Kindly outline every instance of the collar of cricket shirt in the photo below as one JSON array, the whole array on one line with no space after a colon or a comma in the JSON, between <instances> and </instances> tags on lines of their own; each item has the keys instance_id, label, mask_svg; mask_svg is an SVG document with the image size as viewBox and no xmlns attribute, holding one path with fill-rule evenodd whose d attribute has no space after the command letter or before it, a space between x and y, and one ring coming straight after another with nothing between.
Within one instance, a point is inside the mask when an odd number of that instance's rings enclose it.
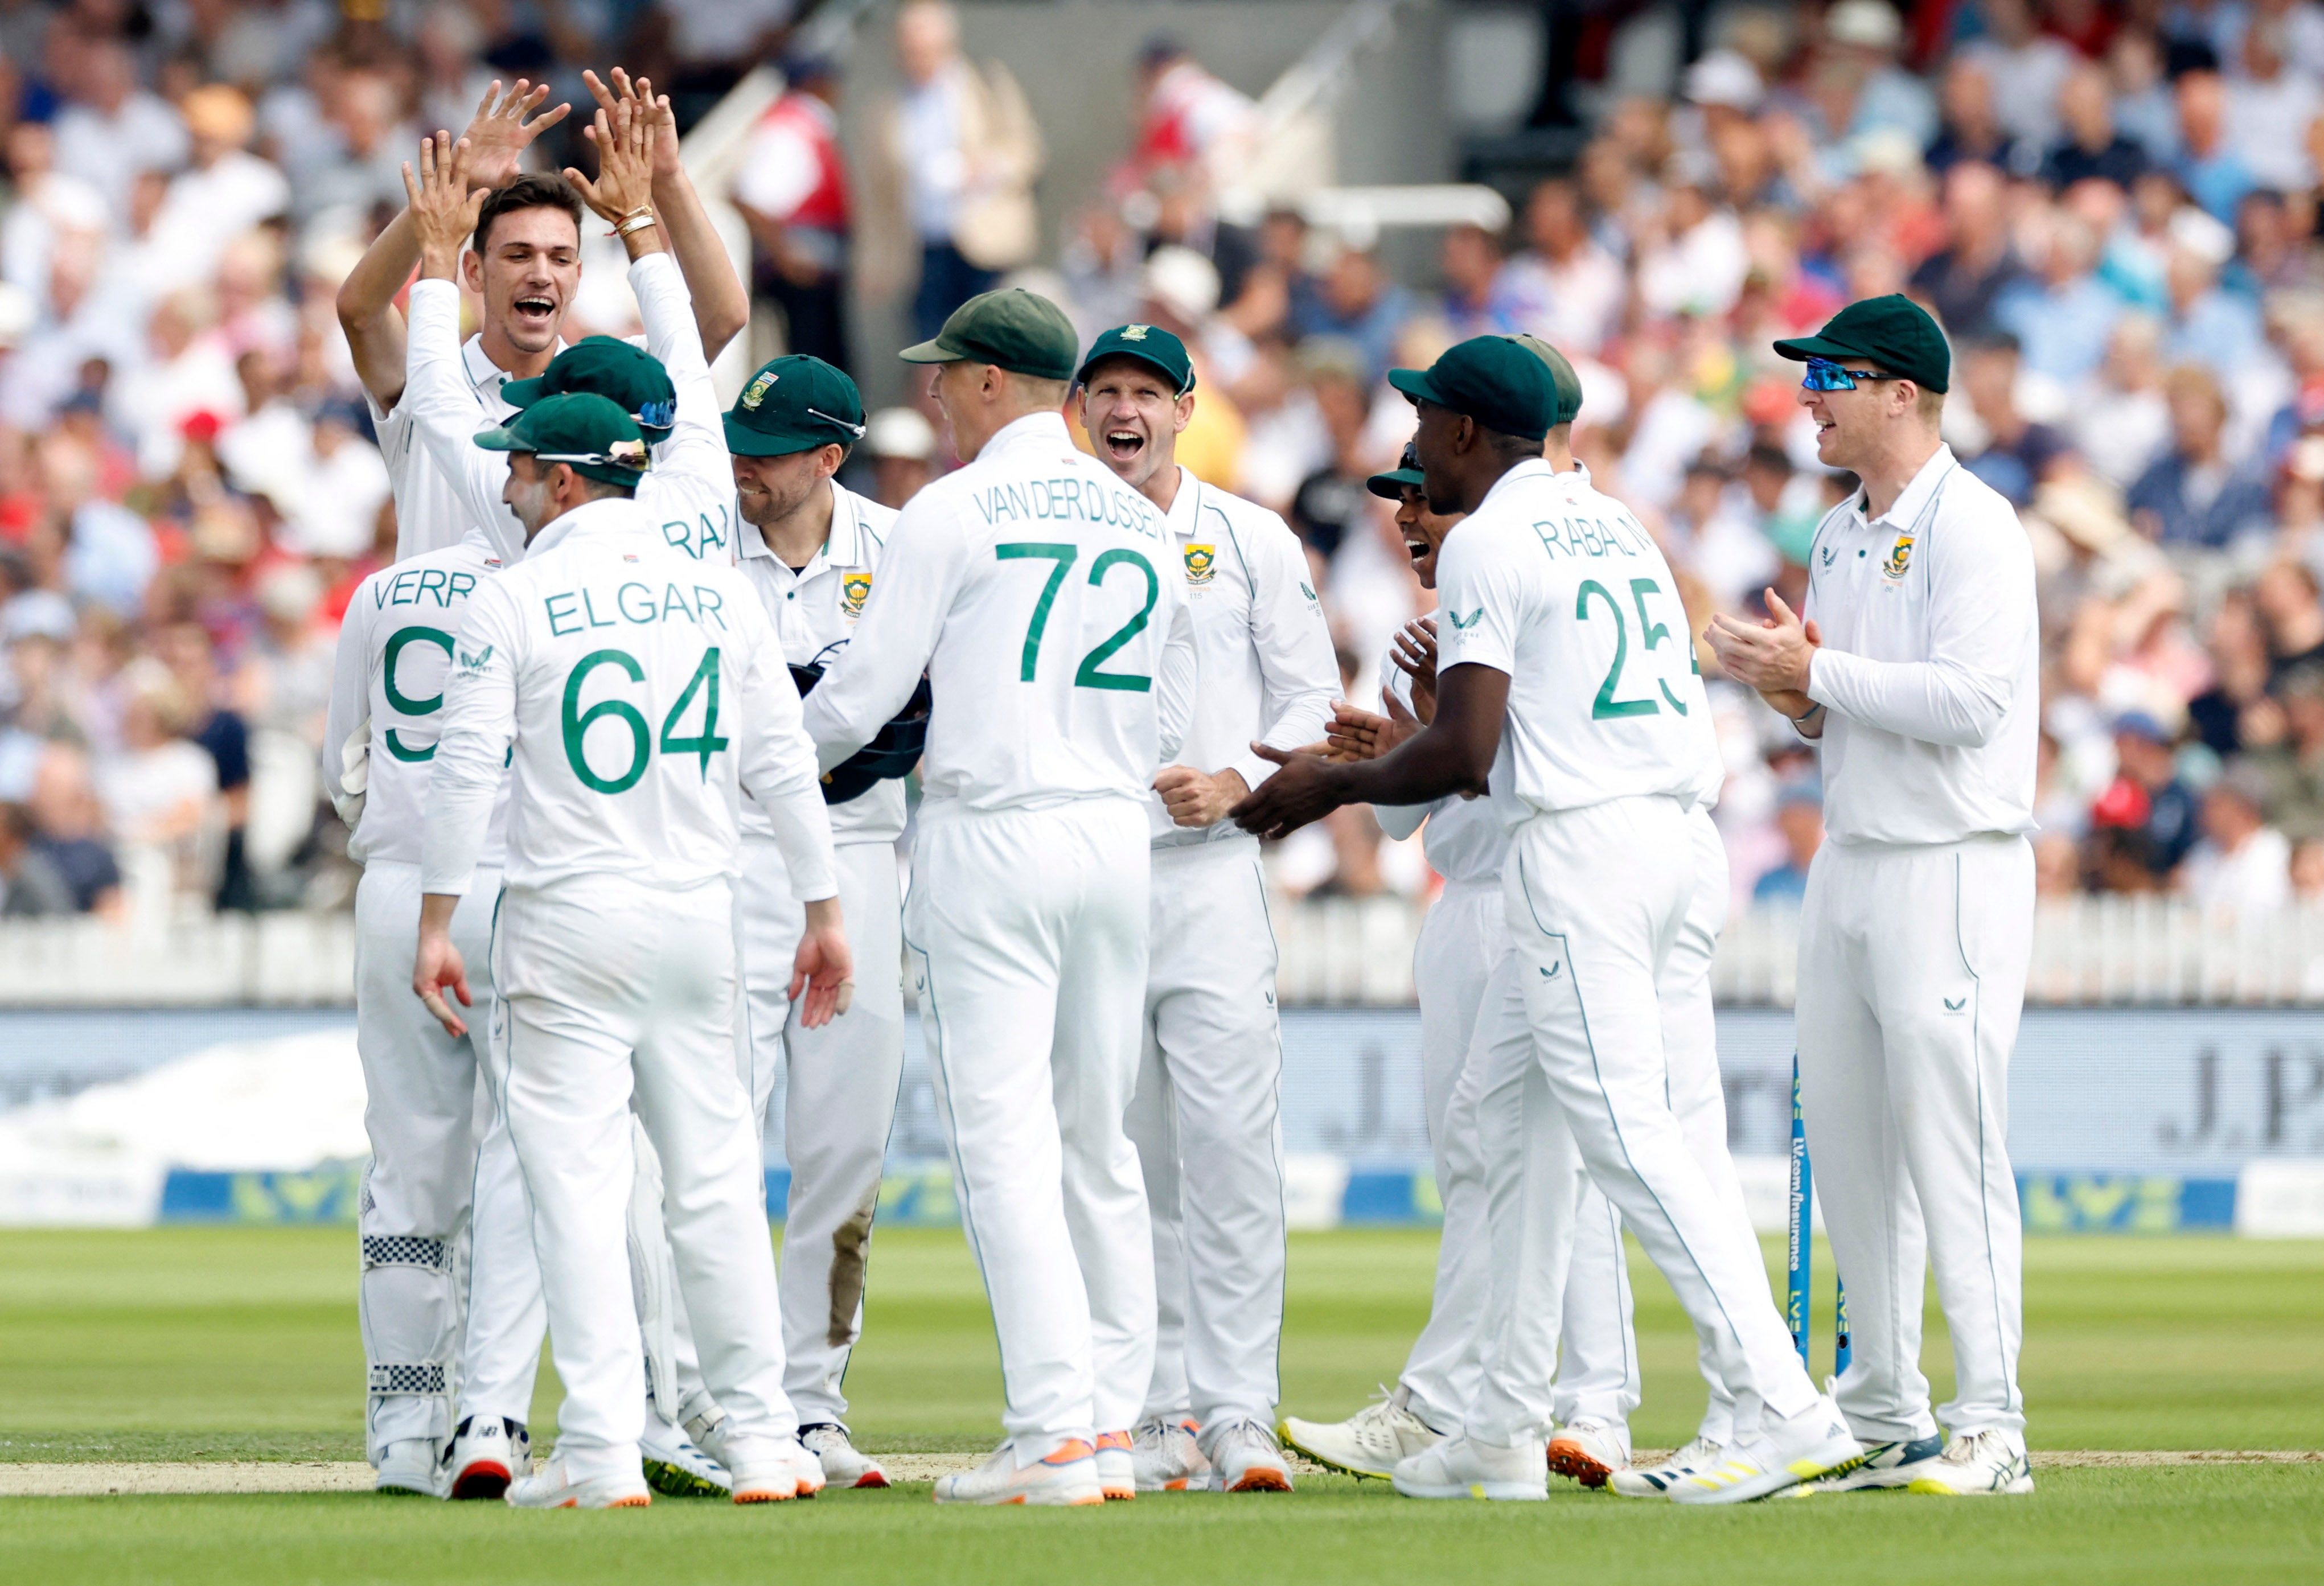
<instances>
[{"instance_id":1,"label":"collar of cricket shirt","mask_svg":"<svg viewBox=\"0 0 2324 1586\"><path fill-rule=\"evenodd\" d=\"M1072 443L1060 411L1045 409L1009 422L995 432L980 452L977 460L981 462L1001 450L1036 444L1060 444L1072 450Z\"/></svg>"},{"instance_id":2,"label":"collar of cricket shirt","mask_svg":"<svg viewBox=\"0 0 2324 1586\"><path fill-rule=\"evenodd\" d=\"M505 407L511 406L501 394L501 386L514 376L493 362L482 346L482 337L480 332L471 336L462 346L463 366L474 389L481 395ZM560 337L553 352L563 352L567 345Z\"/></svg>"},{"instance_id":3,"label":"collar of cricket shirt","mask_svg":"<svg viewBox=\"0 0 2324 1586\"><path fill-rule=\"evenodd\" d=\"M1181 540L1196 536L1200 527L1199 520L1203 506L1203 485L1201 481L1182 465L1175 465L1180 473L1179 487L1166 518L1170 530Z\"/></svg>"},{"instance_id":4,"label":"collar of cricket shirt","mask_svg":"<svg viewBox=\"0 0 2324 1586\"><path fill-rule=\"evenodd\" d=\"M600 497L576 506L545 526L527 548L527 557L538 555L573 539L641 533L647 522L633 499L625 497ZM663 544L657 537L649 541L658 547Z\"/></svg>"},{"instance_id":5,"label":"collar of cricket shirt","mask_svg":"<svg viewBox=\"0 0 2324 1586\"><path fill-rule=\"evenodd\" d=\"M1526 480L1545 479L1554 484L1561 477L1545 459L1533 456L1513 466L1495 482L1479 505L1480 511L1504 491Z\"/></svg>"},{"instance_id":6,"label":"collar of cricket shirt","mask_svg":"<svg viewBox=\"0 0 2324 1586\"><path fill-rule=\"evenodd\" d=\"M1916 526L1939 485L1958 465L1950 446L1942 443L1899 494L1890 509L1877 518L1870 518L1865 510L1866 499L1859 490L1857 512L1870 524L1906 528Z\"/></svg>"},{"instance_id":7,"label":"collar of cricket shirt","mask_svg":"<svg viewBox=\"0 0 2324 1586\"><path fill-rule=\"evenodd\" d=\"M829 482L833 495L833 513L825 543L818 547L807 566L793 576L801 582L825 567L855 567L863 565L861 499L834 479ZM758 526L743 521L739 548L741 557L778 560Z\"/></svg>"}]
</instances>

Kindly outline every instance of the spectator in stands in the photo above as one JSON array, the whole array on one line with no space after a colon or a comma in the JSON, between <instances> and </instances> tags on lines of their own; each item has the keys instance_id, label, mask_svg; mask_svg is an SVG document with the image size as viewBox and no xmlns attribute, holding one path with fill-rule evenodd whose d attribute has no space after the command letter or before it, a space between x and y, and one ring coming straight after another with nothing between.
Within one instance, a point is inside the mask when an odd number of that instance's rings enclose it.
<instances>
[{"instance_id":1,"label":"spectator in stands","mask_svg":"<svg viewBox=\"0 0 2324 1586\"><path fill-rule=\"evenodd\" d=\"M2164 266L2167 324L2164 355L2172 361L2202 363L2223 383L2246 376L2263 358L2261 327L2255 306L2248 299L2228 292L2219 285L2221 272L2235 252L2234 233L2200 209L2183 207L2172 217Z\"/></svg>"},{"instance_id":2,"label":"spectator in stands","mask_svg":"<svg viewBox=\"0 0 2324 1586\"><path fill-rule=\"evenodd\" d=\"M736 175L732 198L751 228L754 243L753 287L783 310L787 352L814 355L842 369L850 365L845 302L850 219L847 170L835 115L840 80L836 63L821 58L793 57L783 65L788 89L760 120Z\"/></svg>"},{"instance_id":3,"label":"spectator in stands","mask_svg":"<svg viewBox=\"0 0 2324 1586\"><path fill-rule=\"evenodd\" d=\"M2054 189L2061 191L2086 179L2107 181L2127 192L2151 162L2144 147L2118 128L2107 70L2093 62L2076 65L2060 89L2058 106L2064 136L2051 147L2042 166L2041 178Z\"/></svg>"},{"instance_id":4,"label":"spectator in stands","mask_svg":"<svg viewBox=\"0 0 2324 1586\"><path fill-rule=\"evenodd\" d=\"M871 414L860 449L871 465L872 477L870 493L883 505L899 509L934 476L937 438L927 420L914 408L890 408Z\"/></svg>"},{"instance_id":5,"label":"spectator in stands","mask_svg":"<svg viewBox=\"0 0 2324 1586\"><path fill-rule=\"evenodd\" d=\"M2172 163L2172 172L2196 203L2222 224L2231 220L2242 197L2258 182L2228 134L2225 83L2218 70L2206 68L2181 72L2173 87L2178 119L2178 152Z\"/></svg>"},{"instance_id":6,"label":"spectator in stands","mask_svg":"<svg viewBox=\"0 0 2324 1586\"><path fill-rule=\"evenodd\" d=\"M2005 206L2006 189L2000 173L1989 164L1964 161L1946 172L1942 189L1947 245L1917 266L1910 280L1915 294L1925 298L1948 333L1955 337L1980 334L1991 328L1994 307L2002 290L2023 272L2011 244Z\"/></svg>"},{"instance_id":7,"label":"spectator in stands","mask_svg":"<svg viewBox=\"0 0 2324 1586\"><path fill-rule=\"evenodd\" d=\"M2232 464L2223 449L2227 408L2217 380L2204 368L2184 364L2166 375L2164 390L2171 414L2172 446L2136 482L2127 498L2135 523L2151 539L2164 544L2221 548L2246 533L2264 530L2271 505L2267 484L2258 470Z\"/></svg>"},{"instance_id":8,"label":"spectator in stands","mask_svg":"<svg viewBox=\"0 0 2324 1586\"><path fill-rule=\"evenodd\" d=\"M2015 337L2002 332L1965 343L1959 373L1962 390L1987 437L1984 447L1963 461L1969 470L2020 507L2030 506L2041 484L2058 477L2075 466L2067 438L2052 427L2026 419L2018 408L2016 393L2021 359Z\"/></svg>"},{"instance_id":9,"label":"spectator in stands","mask_svg":"<svg viewBox=\"0 0 2324 1586\"><path fill-rule=\"evenodd\" d=\"M2088 466L2119 490L2132 486L2170 440L2171 411L2163 391L2163 325L2153 315L2133 310L2116 320L2102 363L2076 390L2068 425L2073 446Z\"/></svg>"},{"instance_id":10,"label":"spectator in stands","mask_svg":"<svg viewBox=\"0 0 2324 1586\"><path fill-rule=\"evenodd\" d=\"M1941 133L1923 152L1927 169L1940 176L1962 161L1976 161L2007 170L2024 164L2024 156L1997 111L1990 69L1987 61L1963 54L1949 63L1942 77L1940 99L1942 120Z\"/></svg>"},{"instance_id":11,"label":"spectator in stands","mask_svg":"<svg viewBox=\"0 0 2324 1586\"><path fill-rule=\"evenodd\" d=\"M2281 559L2265 568L2253 585L2253 605L2264 637L2268 661L2267 686L2271 694L2292 669L2304 665L2324 665L2324 601L2319 600L2318 574L2303 563Z\"/></svg>"},{"instance_id":12,"label":"spectator in stands","mask_svg":"<svg viewBox=\"0 0 2324 1586\"><path fill-rule=\"evenodd\" d=\"M1811 777L1786 781L1776 794L1775 825L1784 844L1785 860L1760 876L1752 888L1752 903L1757 908L1798 908L1803 898L1810 865L1824 837L1821 785Z\"/></svg>"},{"instance_id":13,"label":"spectator in stands","mask_svg":"<svg viewBox=\"0 0 2324 1586\"><path fill-rule=\"evenodd\" d=\"M2271 823L2296 843L2324 839L2324 661L2310 659L2289 668L2276 684L2272 696L2282 716L2282 734L2276 742L2253 749L2248 761L2264 775L2268 790L2264 807Z\"/></svg>"},{"instance_id":14,"label":"spectator in stands","mask_svg":"<svg viewBox=\"0 0 2324 1586\"><path fill-rule=\"evenodd\" d=\"M1570 180L1556 178L1536 186L1526 204L1525 225L1529 251L1510 263L1517 293L1546 303L1539 333L1566 353L1596 355L1618 324L1628 289L1620 263L1591 235L1577 187Z\"/></svg>"},{"instance_id":15,"label":"spectator in stands","mask_svg":"<svg viewBox=\"0 0 2324 1586\"><path fill-rule=\"evenodd\" d=\"M2113 726L2118 769L2117 780L2097 802L2095 817L2106 824L2137 826L2144 840L2144 862L2159 881L2170 876L2186 857L2199 836L2199 805L2195 792L2181 777L2171 734L2148 713L2135 710L2117 718ZM2135 818L2108 818L2135 810Z\"/></svg>"},{"instance_id":16,"label":"spectator in stands","mask_svg":"<svg viewBox=\"0 0 2324 1586\"><path fill-rule=\"evenodd\" d=\"M49 48L52 79L68 101L54 119L56 170L89 184L104 198L117 224L128 217L132 188L141 172L174 171L186 159L189 143L186 129L175 107L138 83L135 60L127 45L117 38L85 35L81 18L60 16L51 25Z\"/></svg>"},{"instance_id":17,"label":"spectator in stands","mask_svg":"<svg viewBox=\"0 0 2324 1586\"><path fill-rule=\"evenodd\" d=\"M1133 183L1166 168L1186 164L1196 166L1213 182L1233 177L1250 153L1262 124L1257 103L1206 69L1177 39L1159 34L1142 46L1138 63L1138 89L1140 106L1138 131L1124 175Z\"/></svg>"},{"instance_id":18,"label":"spectator in stands","mask_svg":"<svg viewBox=\"0 0 2324 1586\"><path fill-rule=\"evenodd\" d=\"M171 624L160 637L159 652L178 687L179 733L210 759L213 769L212 782L218 795L224 844L218 876L217 908L251 909L255 900L244 843L251 800L251 764L248 724L238 712L229 707L226 682L219 671L210 635L196 622Z\"/></svg>"},{"instance_id":19,"label":"spectator in stands","mask_svg":"<svg viewBox=\"0 0 2324 1586\"><path fill-rule=\"evenodd\" d=\"M1895 62L1904 31L1897 12L1884 0L1840 0L1822 18L1823 41L1818 52L1813 93L1806 105L1820 143L1833 144L1869 132L1895 128L1909 135L1916 145L1927 145L1937 131L1936 104L1927 86Z\"/></svg>"},{"instance_id":20,"label":"spectator in stands","mask_svg":"<svg viewBox=\"0 0 2324 1586\"><path fill-rule=\"evenodd\" d=\"M2317 83L2309 74L2286 69L2284 27L2280 20L2255 16L2244 25L2239 66L2226 96L2226 123L2231 149L2255 187L2298 191L2314 186L2317 173L2309 155L2308 131L2320 109ZM2219 217L2231 220L2232 209Z\"/></svg>"},{"instance_id":21,"label":"spectator in stands","mask_svg":"<svg viewBox=\"0 0 2324 1586\"><path fill-rule=\"evenodd\" d=\"M24 918L76 913L76 901L69 883L37 844L38 827L30 810L22 803L0 803L0 917Z\"/></svg>"},{"instance_id":22,"label":"spectator in stands","mask_svg":"<svg viewBox=\"0 0 2324 1586\"><path fill-rule=\"evenodd\" d=\"M235 88L211 83L188 93L180 107L190 139L190 162L171 180L140 257L141 285L149 291L164 292L209 281L231 241L254 226L285 211L290 198L289 184L276 167L246 151L254 131L254 117L249 101Z\"/></svg>"},{"instance_id":23,"label":"spectator in stands","mask_svg":"<svg viewBox=\"0 0 2324 1586\"><path fill-rule=\"evenodd\" d=\"M1997 295L1993 309L1994 323L2018 341L2025 368L2051 379L2071 383L2089 376L2105 357L2112 333L2125 309L2121 297L2098 277L2102 239L2089 224L2072 214L2060 213L2052 218L2037 263L2038 273L2015 281Z\"/></svg>"},{"instance_id":24,"label":"spectator in stands","mask_svg":"<svg viewBox=\"0 0 2324 1586\"><path fill-rule=\"evenodd\" d=\"M1289 329L1296 339L1324 336L1351 345L1360 353L1367 385L1383 380L1397 339L1416 307L1410 290L1389 278L1375 252L1343 241L1320 281L1320 290L1312 300L1294 306Z\"/></svg>"},{"instance_id":25,"label":"spectator in stands","mask_svg":"<svg viewBox=\"0 0 2324 1586\"><path fill-rule=\"evenodd\" d=\"M2282 908L2291 899L2290 867L2291 845L2283 833L2266 824L2264 812L2268 793L2267 779L2255 766L2231 765L2205 794L2201 812L2202 838L2190 853L2181 877L2181 890L2208 914L2227 918L2258 919Z\"/></svg>"},{"instance_id":26,"label":"spectator in stands","mask_svg":"<svg viewBox=\"0 0 2324 1586\"><path fill-rule=\"evenodd\" d=\"M1045 160L1040 132L1014 76L1001 62L971 63L961 53L958 14L945 0L908 0L897 12L895 39L905 92L879 107L869 167L874 215L883 246L865 259L877 286L899 288L918 279L911 306L914 336L932 338L954 307L996 284L1000 272L1029 261L1041 240L1031 186Z\"/></svg>"},{"instance_id":27,"label":"spectator in stands","mask_svg":"<svg viewBox=\"0 0 2324 1586\"><path fill-rule=\"evenodd\" d=\"M1486 334L1506 335L1524 332L1540 322L1542 304L1523 296L1524 276L1508 268L1500 238L1479 225L1464 224L1447 227L1441 244L1439 269L1444 282L1441 308L1453 335L1458 340Z\"/></svg>"}]
</instances>

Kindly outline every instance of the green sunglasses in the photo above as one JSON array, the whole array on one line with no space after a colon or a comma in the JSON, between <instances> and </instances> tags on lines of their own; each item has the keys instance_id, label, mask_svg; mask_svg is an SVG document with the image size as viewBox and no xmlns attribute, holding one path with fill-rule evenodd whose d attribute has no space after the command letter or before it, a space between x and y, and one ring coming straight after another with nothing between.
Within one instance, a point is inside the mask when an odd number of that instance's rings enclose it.
<instances>
[{"instance_id":1,"label":"green sunglasses","mask_svg":"<svg viewBox=\"0 0 2324 1586\"><path fill-rule=\"evenodd\" d=\"M1807 360L1802 385L1803 389L1819 392L1848 391L1857 389L1859 383L1903 380L1909 377L1890 373L1851 371L1829 359L1812 358Z\"/></svg>"}]
</instances>

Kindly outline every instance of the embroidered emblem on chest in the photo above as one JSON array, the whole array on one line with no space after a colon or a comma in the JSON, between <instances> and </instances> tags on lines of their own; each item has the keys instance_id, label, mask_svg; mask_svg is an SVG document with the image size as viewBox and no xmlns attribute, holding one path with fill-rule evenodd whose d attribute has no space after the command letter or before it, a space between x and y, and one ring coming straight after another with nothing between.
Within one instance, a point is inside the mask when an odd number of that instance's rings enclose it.
<instances>
[{"instance_id":1,"label":"embroidered emblem on chest","mask_svg":"<svg viewBox=\"0 0 2324 1586\"><path fill-rule=\"evenodd\" d=\"M1213 545L1190 543L1184 548L1184 555L1187 583L1192 586L1202 586L1211 584L1215 575L1215 549Z\"/></svg>"}]
</instances>

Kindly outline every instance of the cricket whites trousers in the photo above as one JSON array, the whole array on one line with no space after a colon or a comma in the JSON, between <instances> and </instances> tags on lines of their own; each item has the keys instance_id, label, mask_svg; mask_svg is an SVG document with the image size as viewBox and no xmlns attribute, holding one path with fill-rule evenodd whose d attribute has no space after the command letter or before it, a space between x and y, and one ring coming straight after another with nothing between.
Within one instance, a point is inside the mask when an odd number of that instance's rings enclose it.
<instances>
[{"instance_id":1,"label":"cricket whites trousers","mask_svg":"<svg viewBox=\"0 0 2324 1586\"><path fill-rule=\"evenodd\" d=\"M1147 975L1148 845L1145 807L1127 798L1086 798L1031 809L976 812L930 800L921 809L903 929L967 1237L989 1292L1003 1374L1006 1430L1020 1469L1096 1433L1130 1428L1153 1371L1155 1299L1151 1234L1138 1156L1122 1124L1136 1072Z\"/></svg>"},{"instance_id":2,"label":"cricket whites trousers","mask_svg":"<svg viewBox=\"0 0 2324 1586\"><path fill-rule=\"evenodd\" d=\"M673 892L602 874L505 892L493 941L507 1065L505 1101L510 1130L530 1198L554 1360L566 1388L558 1451L577 1477L639 1477L645 1384L626 1223L638 1170L632 1142L632 1102L661 1164L663 1220L707 1388L726 1414L726 1442L740 1461L768 1453L798 1425L781 1386L783 1362L773 1259L766 1222L759 1136L736 1066L733 1026L736 987L732 892L723 881Z\"/></svg>"},{"instance_id":3,"label":"cricket whites trousers","mask_svg":"<svg viewBox=\"0 0 2324 1586\"><path fill-rule=\"evenodd\" d=\"M376 860L366 866L355 893L357 1046L366 1086L365 1126L373 1151L359 1198L359 1318L367 1362L366 1457L376 1465L389 1443L416 1438L448 1445L460 1381L477 1135L491 1109L478 1083L479 1061L493 1009L493 978L489 963L491 913L500 883L497 871L478 870L475 890L455 912L451 935L467 964L475 1006L468 1011L469 1036L448 1036L412 990L420 899L419 865Z\"/></svg>"},{"instance_id":4,"label":"cricket whites trousers","mask_svg":"<svg viewBox=\"0 0 2324 1586\"><path fill-rule=\"evenodd\" d=\"M1443 1219L1430 1316L1398 1379L1413 1412L1441 1431L1462 1427L1480 1385L1481 1351L1490 1327L1489 1193L1480 1119L1488 1109L1513 1107L1530 1036L1520 1000L1493 1000L1488 991L1511 948L1502 885L1497 878L1448 882L1424 921L1415 952L1415 978L1421 1011L1424 1102ZM1640 1383L1630 1325L1631 1300L1617 1214L1595 1189L1584 1189L1573 1235L1572 1282L1565 1286L1562 1328L1551 1329L1543 1385L1556 1375L1554 1420L1588 1415L1624 1425L1639 1400ZM1489 1071L1497 1042L1506 1053L1514 1036L1511 1077L1496 1094Z\"/></svg>"},{"instance_id":5,"label":"cricket whites trousers","mask_svg":"<svg viewBox=\"0 0 2324 1586\"><path fill-rule=\"evenodd\" d=\"M886 1148L897 1104L903 1055L900 906L895 848L888 842L841 844L835 852L838 892L857 981L850 1011L816 1030L804 1028L788 998L793 960L805 929L805 908L796 899L777 844L745 835L736 899L743 998L737 1047L761 1128L776 1083L785 1086L784 1148L790 1173L779 1281L786 1357L786 1390L803 1423L844 1423L847 1404L841 1386L861 1327L870 1245Z\"/></svg>"},{"instance_id":6,"label":"cricket whites trousers","mask_svg":"<svg viewBox=\"0 0 2324 1586\"><path fill-rule=\"evenodd\" d=\"M1867 1440L1908 1440L1932 1435L1939 1420L1956 1435L1992 1428L2022 1434L2025 1417L2016 1376L2022 1336L2022 1220L2006 1142L2008 1074L2029 966L2034 890L2032 848L2023 836L1997 835L1941 845L1824 844L1812 862L1803 905L1796 1015L1802 1102L1819 1196L1836 1265L1847 1286L1854 1357L1834 1396L1854 1432ZM1931 1265L1953 1344L1957 1395L1932 1420L1920 1364L1924 1267Z\"/></svg>"},{"instance_id":7,"label":"cricket whites trousers","mask_svg":"<svg viewBox=\"0 0 2324 1586\"><path fill-rule=\"evenodd\" d=\"M1140 1065L1126 1126L1139 1156L1152 1227L1157 1307L1155 1365L1140 1417L1195 1418L1206 1429L1243 1417L1271 1425L1277 1399L1286 1248L1280 1114L1281 1044L1275 986L1277 959L1256 838L1235 838L1152 849L1149 939Z\"/></svg>"},{"instance_id":8,"label":"cricket whites trousers","mask_svg":"<svg viewBox=\"0 0 2324 1586\"><path fill-rule=\"evenodd\" d=\"M1751 1426L1761 1410L1785 1418L1812 1407L1817 1397L1778 1314L1738 1195L1699 1161L1674 1110L1660 991L1699 894L1698 818L1669 797L1626 797L1572 810L1537 813L1517 826L1504 883L1515 951L1510 971L1533 1033L1537 1078L1527 1079L1519 1112L1524 1199L1542 1210L1536 1228L1517 1218L1496 1221L1494 1239L1522 1238L1524 1272L1511 1272L1517 1303L1495 1314L1511 1315L1550 1294L1559 1256L1558 1208L1580 1203L1566 1186L1573 1153L1674 1289L1710 1360L1706 1376L1736 1396L1735 1419ZM1521 1415L1528 1362L1488 1355L1480 1420L1487 1440L1507 1442L1533 1429ZM1488 1157L1508 1152L1487 1133Z\"/></svg>"}]
</instances>

